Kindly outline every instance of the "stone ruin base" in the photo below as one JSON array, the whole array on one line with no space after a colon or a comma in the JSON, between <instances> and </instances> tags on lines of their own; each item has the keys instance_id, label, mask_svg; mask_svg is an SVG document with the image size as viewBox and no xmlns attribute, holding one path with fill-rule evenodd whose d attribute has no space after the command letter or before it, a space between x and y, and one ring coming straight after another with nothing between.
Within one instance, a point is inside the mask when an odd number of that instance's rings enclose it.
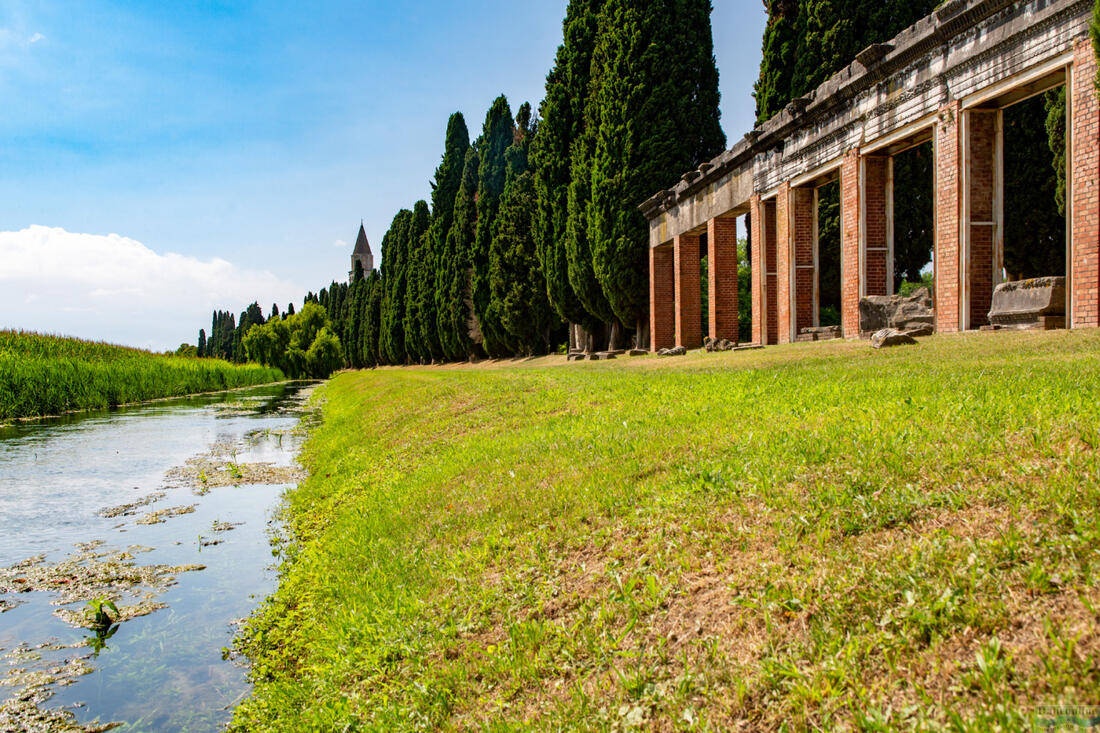
<instances>
[{"instance_id":1,"label":"stone ruin base","mask_svg":"<svg viewBox=\"0 0 1100 733\"><path fill-rule=\"evenodd\" d=\"M796 342L811 342L838 339L842 337L842 330L840 326L825 326L823 327L809 327L801 329L800 333L796 338Z\"/></svg>"},{"instance_id":2,"label":"stone ruin base","mask_svg":"<svg viewBox=\"0 0 1100 733\"><path fill-rule=\"evenodd\" d=\"M1053 330L1066 328L1066 278L1061 276L1036 278L1002 283L994 291L991 310L988 316L990 324L981 330Z\"/></svg>"}]
</instances>

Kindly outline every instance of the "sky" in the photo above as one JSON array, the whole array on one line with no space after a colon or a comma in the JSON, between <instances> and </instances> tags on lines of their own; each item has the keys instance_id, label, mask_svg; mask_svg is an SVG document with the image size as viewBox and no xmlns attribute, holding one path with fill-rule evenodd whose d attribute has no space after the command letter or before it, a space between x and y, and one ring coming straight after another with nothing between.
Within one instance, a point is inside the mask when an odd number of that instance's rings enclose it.
<instances>
[{"instance_id":1,"label":"sky","mask_svg":"<svg viewBox=\"0 0 1100 733\"><path fill-rule=\"evenodd\" d=\"M347 277L352 243L362 220L377 259L383 235L396 212L430 196L430 180L440 159L448 116L460 110L475 137L491 101L504 92L515 110L524 100L538 106L560 37L567 0L423 2L165 2L85 0L75 3L0 0L0 293L0 328L22 328L162 350L193 342L215 308L238 312L255 299L268 311ZM731 145L752 127L755 109L751 93L758 69L765 14L761 0L716 0L713 30L721 83L723 126Z\"/></svg>"}]
</instances>

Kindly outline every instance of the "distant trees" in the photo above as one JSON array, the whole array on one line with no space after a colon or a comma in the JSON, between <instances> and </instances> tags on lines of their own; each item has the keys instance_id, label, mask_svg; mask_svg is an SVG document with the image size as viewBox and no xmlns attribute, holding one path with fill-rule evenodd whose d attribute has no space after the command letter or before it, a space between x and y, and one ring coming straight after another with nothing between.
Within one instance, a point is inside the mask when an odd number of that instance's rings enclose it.
<instances>
[{"instance_id":1,"label":"distant trees","mask_svg":"<svg viewBox=\"0 0 1100 733\"><path fill-rule=\"evenodd\" d=\"M323 307L317 303L307 303L300 313L272 320L264 324L252 327L244 337L242 342L249 360L276 367L292 378L325 378L344 364L339 340L330 329L327 315Z\"/></svg>"}]
</instances>

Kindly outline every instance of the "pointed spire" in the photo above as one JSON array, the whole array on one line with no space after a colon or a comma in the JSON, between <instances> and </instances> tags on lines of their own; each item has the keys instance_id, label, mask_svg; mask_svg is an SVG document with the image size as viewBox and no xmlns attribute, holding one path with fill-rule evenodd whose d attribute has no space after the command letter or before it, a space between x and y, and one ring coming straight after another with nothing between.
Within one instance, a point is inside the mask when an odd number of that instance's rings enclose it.
<instances>
[{"instance_id":1,"label":"pointed spire","mask_svg":"<svg viewBox=\"0 0 1100 733\"><path fill-rule=\"evenodd\" d=\"M366 235L364 223L361 220L361 226L357 236L356 243L353 252L355 254L367 254L372 252Z\"/></svg>"}]
</instances>

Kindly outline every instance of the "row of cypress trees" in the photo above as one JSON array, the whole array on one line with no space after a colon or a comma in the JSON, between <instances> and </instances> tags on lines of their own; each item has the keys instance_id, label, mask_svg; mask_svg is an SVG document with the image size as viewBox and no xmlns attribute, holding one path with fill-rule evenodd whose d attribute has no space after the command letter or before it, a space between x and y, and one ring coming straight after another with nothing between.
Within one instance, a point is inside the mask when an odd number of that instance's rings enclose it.
<instances>
[{"instance_id":1,"label":"row of cypress trees","mask_svg":"<svg viewBox=\"0 0 1100 733\"><path fill-rule=\"evenodd\" d=\"M472 141L462 113L450 116L441 162L433 179L431 202L421 201L397 213L383 239L380 273L354 273L351 284L335 283L312 298L325 307L350 367L433 362L547 353L565 343L572 323L595 337L585 345L595 348L626 345L624 336L632 330L644 346L648 316L647 225L637 206L654 192L725 149L725 138L719 122L718 74L713 53L710 0L571 0L563 26L563 39L546 82L546 96L536 115L528 103L514 113L503 94L491 104L478 138Z\"/></svg>"}]
</instances>

